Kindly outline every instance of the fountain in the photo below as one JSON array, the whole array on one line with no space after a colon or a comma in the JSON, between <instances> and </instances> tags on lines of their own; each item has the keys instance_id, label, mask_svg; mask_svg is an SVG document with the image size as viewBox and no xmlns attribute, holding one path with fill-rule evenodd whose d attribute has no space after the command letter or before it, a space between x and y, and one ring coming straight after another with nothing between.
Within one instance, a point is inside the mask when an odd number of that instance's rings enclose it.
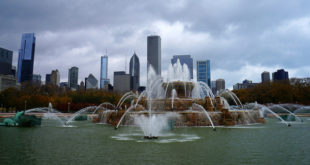
<instances>
[{"instance_id":1,"label":"fountain","mask_svg":"<svg viewBox=\"0 0 310 165\"><path fill-rule=\"evenodd\" d=\"M212 127L215 132L217 126L225 126L244 125L256 123L265 123L264 117L266 113L271 114L276 117L289 127L292 123L285 121L282 116L274 112L273 108L277 108L302 122L301 118L297 117L295 113L309 111L309 107L300 106L278 105L265 106L255 103L243 105L237 96L232 92L228 90L219 91L215 96L205 82L198 82L190 79L188 68L186 64L181 65L179 59L176 64L169 66L168 72L168 76L165 80L160 76L157 75L152 67L149 68L147 80L147 86L146 90L140 93L128 92L122 96L117 105L105 102L97 106L92 106L86 107L78 111L69 117L63 114L52 108L51 102L48 107L36 108L25 111L25 114L36 112L41 112L37 115L42 115L44 119L52 119L58 121L63 126L67 126L75 120L85 120L90 118L95 122L113 125L117 130L121 125L138 126L144 134L144 138L149 139L154 139L158 138L163 130L176 127L198 127L203 126L208 127ZM236 105L229 106L229 101ZM285 106L294 108L285 108ZM88 115L82 114L87 112Z\"/></svg>"},{"instance_id":2,"label":"fountain","mask_svg":"<svg viewBox=\"0 0 310 165\"><path fill-rule=\"evenodd\" d=\"M116 129L122 125L134 125L139 127L144 134L144 138L149 139L156 139L165 128L169 127L169 122L173 123L173 127L191 126L209 126L216 130L215 127L222 125L226 126L237 125L241 125L253 123L264 123L265 121L259 109L245 109L236 95L227 90L224 91L216 96L214 96L208 85L202 82L198 82L190 79L188 68L186 64L181 65L179 59L177 63L168 67L168 76L165 82L162 77L157 75L152 67L149 68L147 80L147 89L140 94L129 92L124 95L117 105L114 111L102 111L97 115L106 120L104 121L108 124L114 125ZM232 109L225 98L221 96L225 92L235 103L239 107L236 109ZM131 99L131 105L128 109L123 106L125 99Z\"/></svg>"}]
</instances>

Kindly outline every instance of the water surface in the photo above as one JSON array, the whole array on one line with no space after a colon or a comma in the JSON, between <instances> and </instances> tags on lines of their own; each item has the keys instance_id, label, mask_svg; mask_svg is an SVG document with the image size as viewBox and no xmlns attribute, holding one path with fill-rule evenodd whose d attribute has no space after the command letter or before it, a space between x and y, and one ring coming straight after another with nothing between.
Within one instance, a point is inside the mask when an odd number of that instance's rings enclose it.
<instances>
[{"instance_id":1,"label":"water surface","mask_svg":"<svg viewBox=\"0 0 310 165\"><path fill-rule=\"evenodd\" d=\"M141 164L158 164L165 165L178 164L183 165L196 164L253 164L257 165L264 164L310 164L310 158L309 154L310 150L310 122L309 118L304 118L304 123L293 123L292 127L288 127L275 119L268 119L267 124L235 127L217 127L217 131L212 131L212 128L203 127L197 128L178 128L171 131L166 131L156 140L147 140L143 139L143 134L138 128L132 127L120 127L117 131L110 126L98 124L94 124L88 121L78 122L73 122L71 127L59 127L56 123L44 121L40 127L28 128L16 128L0 127L0 164L112 164L133 164L137 165Z\"/></svg>"}]
</instances>

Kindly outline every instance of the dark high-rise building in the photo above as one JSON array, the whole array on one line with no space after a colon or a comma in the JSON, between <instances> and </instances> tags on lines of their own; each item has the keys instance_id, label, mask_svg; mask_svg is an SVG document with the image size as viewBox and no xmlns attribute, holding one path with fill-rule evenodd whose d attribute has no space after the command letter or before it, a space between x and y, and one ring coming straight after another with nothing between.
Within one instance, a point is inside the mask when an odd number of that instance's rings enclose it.
<instances>
[{"instance_id":1,"label":"dark high-rise building","mask_svg":"<svg viewBox=\"0 0 310 165\"><path fill-rule=\"evenodd\" d=\"M13 75L12 69L12 65L13 51L2 48L0 48L0 74L5 75Z\"/></svg>"},{"instance_id":2,"label":"dark high-rise building","mask_svg":"<svg viewBox=\"0 0 310 165\"><path fill-rule=\"evenodd\" d=\"M171 60L171 64L175 64L179 58L181 65L183 65L185 63L187 65L190 72L191 79L193 79L193 60L190 55L174 55L172 59Z\"/></svg>"},{"instance_id":3,"label":"dark high-rise building","mask_svg":"<svg viewBox=\"0 0 310 165\"><path fill-rule=\"evenodd\" d=\"M272 77L273 81L288 80L289 78L288 72L283 69L280 69L278 70L272 74Z\"/></svg>"},{"instance_id":4,"label":"dark high-rise building","mask_svg":"<svg viewBox=\"0 0 310 165\"><path fill-rule=\"evenodd\" d=\"M20 51L19 49L18 68L17 75L18 83L20 83L26 81L32 81L33 73L34 60L35 50L35 46L36 38L34 34L35 33L26 33L22 35L21 46Z\"/></svg>"},{"instance_id":5,"label":"dark high-rise building","mask_svg":"<svg viewBox=\"0 0 310 165\"><path fill-rule=\"evenodd\" d=\"M261 75L261 79L262 83L269 82L270 82L270 73L266 71L264 71Z\"/></svg>"},{"instance_id":6,"label":"dark high-rise building","mask_svg":"<svg viewBox=\"0 0 310 165\"><path fill-rule=\"evenodd\" d=\"M77 90L78 86L78 67L74 67L76 66L72 67L69 69L68 78L68 84L69 88Z\"/></svg>"},{"instance_id":7,"label":"dark high-rise building","mask_svg":"<svg viewBox=\"0 0 310 165\"><path fill-rule=\"evenodd\" d=\"M160 75L161 75L161 40L160 36L148 36L147 39L147 72L149 69L150 64L154 69L157 74Z\"/></svg>"},{"instance_id":8,"label":"dark high-rise building","mask_svg":"<svg viewBox=\"0 0 310 165\"><path fill-rule=\"evenodd\" d=\"M131 81L130 85L131 90L138 90L140 85L139 83L140 77L140 65L138 56L134 53L130 60L129 74L131 75Z\"/></svg>"},{"instance_id":9,"label":"dark high-rise building","mask_svg":"<svg viewBox=\"0 0 310 165\"><path fill-rule=\"evenodd\" d=\"M51 82L51 78L50 80L51 74L46 74L45 83L46 84L52 83Z\"/></svg>"},{"instance_id":10,"label":"dark high-rise building","mask_svg":"<svg viewBox=\"0 0 310 165\"><path fill-rule=\"evenodd\" d=\"M108 85L110 81L109 82L108 75L108 57L106 54L105 56L101 56L101 62L100 77L100 89L104 89L104 87Z\"/></svg>"},{"instance_id":11,"label":"dark high-rise building","mask_svg":"<svg viewBox=\"0 0 310 165\"><path fill-rule=\"evenodd\" d=\"M208 60L204 60L206 61L197 61L197 81L201 81L206 83L211 89L211 78L210 65L210 61Z\"/></svg>"}]
</instances>

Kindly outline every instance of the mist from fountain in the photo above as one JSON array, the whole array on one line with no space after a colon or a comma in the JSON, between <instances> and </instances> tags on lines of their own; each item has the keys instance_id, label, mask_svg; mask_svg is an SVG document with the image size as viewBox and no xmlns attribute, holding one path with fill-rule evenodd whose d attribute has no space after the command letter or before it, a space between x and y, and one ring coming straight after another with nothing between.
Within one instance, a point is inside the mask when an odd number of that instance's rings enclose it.
<instances>
[{"instance_id":1,"label":"mist from fountain","mask_svg":"<svg viewBox=\"0 0 310 165\"><path fill-rule=\"evenodd\" d=\"M172 91L171 97L172 95L171 100L171 106L173 110L174 103L174 99L177 98L177 92L174 88Z\"/></svg>"},{"instance_id":2,"label":"mist from fountain","mask_svg":"<svg viewBox=\"0 0 310 165\"><path fill-rule=\"evenodd\" d=\"M122 116L119 121L116 127L114 128L117 129L118 129L119 126L122 122L124 118L131 110L135 109L135 106L132 106L128 108Z\"/></svg>"},{"instance_id":3,"label":"mist from fountain","mask_svg":"<svg viewBox=\"0 0 310 165\"><path fill-rule=\"evenodd\" d=\"M176 113L168 113L164 114L161 114L149 116L141 115L136 115L134 118L135 124L140 127L144 134L144 137L147 138L151 139L156 138L161 135L161 133L165 128L168 129L168 120L171 119L177 118L180 116Z\"/></svg>"},{"instance_id":4,"label":"mist from fountain","mask_svg":"<svg viewBox=\"0 0 310 165\"><path fill-rule=\"evenodd\" d=\"M115 109L116 110L121 107L124 102L128 99L131 99L138 98L137 94L134 93L130 91L131 92L128 92L122 96L122 97L119 101Z\"/></svg>"},{"instance_id":5,"label":"mist from fountain","mask_svg":"<svg viewBox=\"0 0 310 165\"><path fill-rule=\"evenodd\" d=\"M108 110L108 106L112 107L115 111L116 107L114 104L107 102L103 102L105 103L102 103L96 107L96 108L92 114L95 114L100 108L104 108L104 110Z\"/></svg>"},{"instance_id":6,"label":"mist from fountain","mask_svg":"<svg viewBox=\"0 0 310 165\"><path fill-rule=\"evenodd\" d=\"M37 108L29 109L25 111L25 114L35 112L47 113L48 112L48 108L46 107L39 107Z\"/></svg>"},{"instance_id":7,"label":"mist from fountain","mask_svg":"<svg viewBox=\"0 0 310 165\"><path fill-rule=\"evenodd\" d=\"M225 94L229 94L227 95L232 99L236 106L240 106L240 108L243 108L243 106L240 100L235 94L236 93L234 93L227 89L219 91L218 90L218 95L224 97Z\"/></svg>"},{"instance_id":8,"label":"mist from fountain","mask_svg":"<svg viewBox=\"0 0 310 165\"><path fill-rule=\"evenodd\" d=\"M220 97L220 100L223 104L225 109L230 109L230 106L226 99L222 97Z\"/></svg>"},{"instance_id":9,"label":"mist from fountain","mask_svg":"<svg viewBox=\"0 0 310 165\"><path fill-rule=\"evenodd\" d=\"M190 74L188 67L185 63L182 66L179 59L176 60L178 61L174 64L169 64L168 69L168 71L167 82L180 81L187 82L191 81Z\"/></svg>"},{"instance_id":10,"label":"mist from fountain","mask_svg":"<svg viewBox=\"0 0 310 165\"><path fill-rule=\"evenodd\" d=\"M136 102L135 106L136 108L138 104L142 98L143 97L145 97L146 93L146 91L145 91L141 92L141 93L138 98Z\"/></svg>"},{"instance_id":11,"label":"mist from fountain","mask_svg":"<svg viewBox=\"0 0 310 165\"><path fill-rule=\"evenodd\" d=\"M206 83L199 81L200 82L193 81L192 82L194 85L194 87L191 94L191 97L197 99L202 99L206 97L214 98L214 95L212 91Z\"/></svg>"},{"instance_id":12,"label":"mist from fountain","mask_svg":"<svg viewBox=\"0 0 310 165\"><path fill-rule=\"evenodd\" d=\"M117 112L114 110L105 109L107 110L105 110L101 113L100 122L100 123L104 124L107 123L107 119L106 114L109 113Z\"/></svg>"},{"instance_id":13,"label":"mist from fountain","mask_svg":"<svg viewBox=\"0 0 310 165\"><path fill-rule=\"evenodd\" d=\"M270 108L269 109L277 108L283 111L287 112L291 115L295 117L295 119L297 119L301 122L303 122L303 120L287 109L279 105L272 105L268 107Z\"/></svg>"},{"instance_id":14,"label":"mist from fountain","mask_svg":"<svg viewBox=\"0 0 310 165\"><path fill-rule=\"evenodd\" d=\"M90 110L94 110L98 107L96 106L88 106L90 107L86 107L74 113L74 114L63 124L68 125L72 122L73 122L74 119L81 114L86 112Z\"/></svg>"},{"instance_id":15,"label":"mist from fountain","mask_svg":"<svg viewBox=\"0 0 310 165\"><path fill-rule=\"evenodd\" d=\"M65 121L67 118L63 116L64 119L61 118L57 115L59 115L62 113L58 111L54 109L53 110L52 103L49 103L49 104L46 111L44 112L43 110L44 114L43 118L46 119L58 121L61 126L64 126L65 125ZM28 112L30 112L29 110Z\"/></svg>"},{"instance_id":16,"label":"mist from fountain","mask_svg":"<svg viewBox=\"0 0 310 165\"><path fill-rule=\"evenodd\" d=\"M276 113L271 110L271 109L266 106L259 104L256 103L254 104L255 108L256 108L264 113L266 112L264 111L267 111L274 115L274 116L280 120L280 121L288 126L291 126L291 124L287 122L281 117Z\"/></svg>"},{"instance_id":17,"label":"mist from fountain","mask_svg":"<svg viewBox=\"0 0 310 165\"><path fill-rule=\"evenodd\" d=\"M299 108L294 111L294 114L299 114L306 113L310 113L310 106L303 106Z\"/></svg>"},{"instance_id":18,"label":"mist from fountain","mask_svg":"<svg viewBox=\"0 0 310 165\"><path fill-rule=\"evenodd\" d=\"M213 122L210 116L208 111L204 109L204 107L198 104L194 103L193 106L194 107L196 107L205 114L209 121L214 131L216 130Z\"/></svg>"}]
</instances>

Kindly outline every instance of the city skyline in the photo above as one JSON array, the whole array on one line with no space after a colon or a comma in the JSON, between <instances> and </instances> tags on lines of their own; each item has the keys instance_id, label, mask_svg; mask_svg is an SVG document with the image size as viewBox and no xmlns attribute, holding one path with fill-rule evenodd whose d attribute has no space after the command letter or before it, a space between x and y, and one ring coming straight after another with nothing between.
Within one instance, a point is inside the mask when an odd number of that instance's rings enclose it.
<instances>
[{"instance_id":1,"label":"city skyline","mask_svg":"<svg viewBox=\"0 0 310 165\"><path fill-rule=\"evenodd\" d=\"M130 55L134 49L139 56L141 69L141 85L146 85L146 36L155 34L161 36L162 44L162 75L165 76L169 62L174 54L191 54L194 61L201 59L210 59L212 67L212 79L225 78L226 86L231 89L234 83L250 78L254 82L260 82L260 74L264 71L273 72L278 69L283 68L289 72L291 77L309 77L308 57L310 38L310 12L306 9L310 2L306 1L290 2L285 3L281 8L277 7L280 1L262 1L249 3L245 1L238 2L238 7L232 2L225 3L205 1L192 2L188 1L182 1L177 4L170 2L157 2L159 12L151 12L155 1L144 2L142 7L135 7L137 2L125 2L121 4L117 2L107 2L80 3L71 8L76 12L62 10L64 6L73 2L47 2L50 7L46 8L47 4L39 1L30 1L26 3L20 2L0 2L0 17L4 23L0 28L0 46L13 51L13 65L17 67L18 52L21 34L27 32L34 32L37 38L35 64L33 73L39 74L43 77L55 67L61 72L61 81L67 81L68 68L75 66L80 68L79 82L91 72L99 79L100 71L100 57L105 54L105 50L109 49L109 79L113 81L113 72L125 68L121 64L125 63L126 55ZM22 15L18 13L12 14L18 8L24 11ZM202 15L196 15L197 11L202 11ZM91 9L94 13L84 13ZM73 17L74 13L80 17ZM194 65L194 79L196 70ZM253 23L253 17L257 18Z\"/></svg>"}]
</instances>

